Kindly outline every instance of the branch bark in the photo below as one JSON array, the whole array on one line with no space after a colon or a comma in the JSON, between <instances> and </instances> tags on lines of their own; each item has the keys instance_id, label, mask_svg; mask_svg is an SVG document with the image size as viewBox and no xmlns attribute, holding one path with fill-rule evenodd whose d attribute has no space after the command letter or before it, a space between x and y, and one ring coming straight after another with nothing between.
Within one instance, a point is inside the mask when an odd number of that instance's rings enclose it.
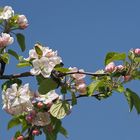
<instances>
[{"instance_id":1,"label":"branch bark","mask_svg":"<svg viewBox=\"0 0 140 140\"><path fill-rule=\"evenodd\" d=\"M100 74L96 73L88 72L74 71L76 72L70 72L64 73L58 72L58 75L55 75L59 77L57 78L61 77L73 74L83 74L93 76L99 77L102 76L106 76L110 74L106 73ZM16 74L4 75L0 76L0 79L9 79L20 78L24 77L35 76L33 75L29 72L24 72L22 73Z\"/></svg>"}]
</instances>

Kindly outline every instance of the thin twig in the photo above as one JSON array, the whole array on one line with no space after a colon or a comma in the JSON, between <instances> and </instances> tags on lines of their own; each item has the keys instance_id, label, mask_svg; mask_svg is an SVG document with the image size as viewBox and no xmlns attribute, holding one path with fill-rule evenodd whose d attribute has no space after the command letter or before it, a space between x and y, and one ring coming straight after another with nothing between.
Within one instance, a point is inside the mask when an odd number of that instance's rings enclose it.
<instances>
[{"instance_id":1,"label":"thin twig","mask_svg":"<svg viewBox=\"0 0 140 140\"><path fill-rule=\"evenodd\" d=\"M73 74L83 74L93 76L99 77L102 76L109 76L109 74L107 73L96 73L90 72L76 71L72 71L74 72L70 72L62 73L60 71L59 75L60 77Z\"/></svg>"}]
</instances>

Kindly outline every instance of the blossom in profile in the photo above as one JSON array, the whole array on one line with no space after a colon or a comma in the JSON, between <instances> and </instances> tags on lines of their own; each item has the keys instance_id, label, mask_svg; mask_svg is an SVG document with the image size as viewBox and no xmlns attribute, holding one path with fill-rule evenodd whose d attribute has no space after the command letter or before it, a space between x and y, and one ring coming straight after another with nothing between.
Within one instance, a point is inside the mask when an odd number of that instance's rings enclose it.
<instances>
[{"instance_id":1,"label":"blossom in profile","mask_svg":"<svg viewBox=\"0 0 140 140\"><path fill-rule=\"evenodd\" d=\"M106 72L110 72L110 73L115 71L116 70L116 66L115 66L114 62L110 62L107 66L106 64L105 70Z\"/></svg>"},{"instance_id":2,"label":"blossom in profile","mask_svg":"<svg viewBox=\"0 0 140 140\"><path fill-rule=\"evenodd\" d=\"M86 85L84 80L77 80L76 83L76 88L78 92L82 94L86 94L87 90L86 91L87 86L88 85Z\"/></svg>"},{"instance_id":3,"label":"blossom in profile","mask_svg":"<svg viewBox=\"0 0 140 140\"><path fill-rule=\"evenodd\" d=\"M27 28L28 24L28 21L25 15L18 15L18 17L17 22L20 28L23 29Z\"/></svg>"},{"instance_id":4,"label":"blossom in profile","mask_svg":"<svg viewBox=\"0 0 140 140\"><path fill-rule=\"evenodd\" d=\"M80 74L76 73L71 75L74 79L79 80L80 80L86 77L86 75L84 74ZM83 69L79 69L79 71L77 67L76 67L71 68L70 66L69 70L72 72L79 72L77 71L81 72L85 72L84 71Z\"/></svg>"},{"instance_id":5,"label":"blossom in profile","mask_svg":"<svg viewBox=\"0 0 140 140\"><path fill-rule=\"evenodd\" d=\"M0 48L2 48L12 44L14 42L14 38L9 35L11 34L3 33L2 33L0 37Z\"/></svg>"},{"instance_id":6,"label":"blossom in profile","mask_svg":"<svg viewBox=\"0 0 140 140\"><path fill-rule=\"evenodd\" d=\"M31 111L33 106L30 99L31 99L32 95L31 96L31 92L29 88L29 84L27 84L17 87L19 86L15 83L16 84L12 84L10 88L8 88L4 91L2 93L3 105L3 109L10 114L13 115L22 114L20 113Z\"/></svg>"},{"instance_id":7,"label":"blossom in profile","mask_svg":"<svg viewBox=\"0 0 140 140\"><path fill-rule=\"evenodd\" d=\"M13 15L14 17L14 11L11 6L5 6L2 11L1 13L0 11L0 19L3 20L7 20L11 18Z\"/></svg>"}]
</instances>

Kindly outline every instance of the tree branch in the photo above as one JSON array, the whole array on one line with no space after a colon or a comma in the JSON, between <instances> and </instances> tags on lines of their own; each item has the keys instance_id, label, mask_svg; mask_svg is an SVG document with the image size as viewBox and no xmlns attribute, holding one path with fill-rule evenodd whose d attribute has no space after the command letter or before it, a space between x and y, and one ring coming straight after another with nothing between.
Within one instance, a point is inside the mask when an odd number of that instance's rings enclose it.
<instances>
[{"instance_id":1,"label":"tree branch","mask_svg":"<svg viewBox=\"0 0 140 140\"><path fill-rule=\"evenodd\" d=\"M68 75L75 74L83 74L93 76L100 77L101 76L105 76L110 75L108 73L98 74L99 73L85 72L78 71L72 72L68 72L64 73L56 71L52 71L54 72L55 75L56 73L56 76L61 77ZM4 75L0 76L0 79L11 79L24 77L35 76L33 75L29 72L24 72L22 73L16 74Z\"/></svg>"},{"instance_id":2,"label":"tree branch","mask_svg":"<svg viewBox=\"0 0 140 140\"><path fill-rule=\"evenodd\" d=\"M11 79L23 77L35 76L33 75L29 72L22 72L24 73L14 74L8 75L4 75L0 76L0 79Z\"/></svg>"}]
</instances>

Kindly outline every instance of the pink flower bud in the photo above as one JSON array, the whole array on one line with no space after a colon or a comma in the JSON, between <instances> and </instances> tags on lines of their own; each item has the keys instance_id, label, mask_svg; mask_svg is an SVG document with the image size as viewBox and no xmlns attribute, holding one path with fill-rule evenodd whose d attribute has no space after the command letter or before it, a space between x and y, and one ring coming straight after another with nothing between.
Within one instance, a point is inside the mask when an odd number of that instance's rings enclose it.
<instances>
[{"instance_id":1,"label":"pink flower bud","mask_svg":"<svg viewBox=\"0 0 140 140\"><path fill-rule=\"evenodd\" d=\"M81 79L85 78L86 75L84 74L80 74L77 73L70 75L77 80L81 80ZM77 71L82 72L84 72L84 70L82 69L77 70L79 69L75 67L71 68L72 67L68 68L72 71L70 72L79 72Z\"/></svg>"},{"instance_id":2,"label":"pink flower bud","mask_svg":"<svg viewBox=\"0 0 140 140\"><path fill-rule=\"evenodd\" d=\"M32 115L28 115L27 117L26 115L26 119L30 124L33 120L33 116Z\"/></svg>"},{"instance_id":3,"label":"pink flower bud","mask_svg":"<svg viewBox=\"0 0 140 140\"><path fill-rule=\"evenodd\" d=\"M43 109L43 103L42 102L38 102L37 105L37 107L41 109L42 107Z\"/></svg>"},{"instance_id":4,"label":"pink flower bud","mask_svg":"<svg viewBox=\"0 0 140 140\"><path fill-rule=\"evenodd\" d=\"M32 135L36 136L34 135L38 136L40 133L41 132L37 129L36 129L32 131Z\"/></svg>"},{"instance_id":5,"label":"pink flower bud","mask_svg":"<svg viewBox=\"0 0 140 140\"><path fill-rule=\"evenodd\" d=\"M19 136L18 138L17 136L17 140L24 140L24 137L23 136Z\"/></svg>"},{"instance_id":6,"label":"pink flower bud","mask_svg":"<svg viewBox=\"0 0 140 140\"><path fill-rule=\"evenodd\" d=\"M122 78L124 78L124 82L125 80L126 82L130 80L131 78L131 76L129 75L127 75Z\"/></svg>"},{"instance_id":7,"label":"pink flower bud","mask_svg":"<svg viewBox=\"0 0 140 140\"><path fill-rule=\"evenodd\" d=\"M134 51L134 52L136 55L140 55L140 48L136 48Z\"/></svg>"},{"instance_id":8,"label":"pink flower bud","mask_svg":"<svg viewBox=\"0 0 140 140\"><path fill-rule=\"evenodd\" d=\"M124 67L123 65L118 65L117 67L116 65L116 70L121 71L125 68Z\"/></svg>"},{"instance_id":9,"label":"pink flower bud","mask_svg":"<svg viewBox=\"0 0 140 140\"><path fill-rule=\"evenodd\" d=\"M107 66L106 64L105 70L106 72L110 72L110 73L115 71L116 70L116 66L115 66L114 62L110 62Z\"/></svg>"},{"instance_id":10,"label":"pink flower bud","mask_svg":"<svg viewBox=\"0 0 140 140\"><path fill-rule=\"evenodd\" d=\"M83 94L84 93L85 95L86 91L86 84L84 83L80 84L77 86L78 93L79 92Z\"/></svg>"},{"instance_id":11,"label":"pink flower bud","mask_svg":"<svg viewBox=\"0 0 140 140\"><path fill-rule=\"evenodd\" d=\"M19 15L18 18L17 22L19 26L21 29L25 29L28 25L28 21L25 15Z\"/></svg>"}]
</instances>

